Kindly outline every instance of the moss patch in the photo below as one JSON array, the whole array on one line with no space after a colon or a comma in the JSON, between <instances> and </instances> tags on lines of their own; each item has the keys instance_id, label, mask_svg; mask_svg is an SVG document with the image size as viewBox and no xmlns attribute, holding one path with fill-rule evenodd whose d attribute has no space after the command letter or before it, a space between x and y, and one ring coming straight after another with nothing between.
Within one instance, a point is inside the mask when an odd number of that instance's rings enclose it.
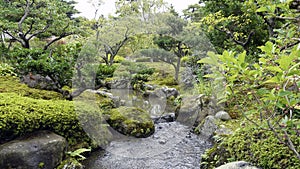
<instances>
[{"instance_id":1,"label":"moss patch","mask_svg":"<svg viewBox=\"0 0 300 169\"><path fill-rule=\"evenodd\" d=\"M85 132L82 127L85 123L89 123L90 119L98 120L101 125L101 114L98 109L88 104L84 103L76 103L76 112L75 109L74 102L62 100L41 100L25 97L19 96L18 94L10 93L0 93L0 142L8 141L22 135L38 130L47 130L52 131L66 138L68 142L71 146L83 142L87 142L91 145L92 141ZM78 116L80 116L80 121L79 123Z\"/></svg>"},{"instance_id":2,"label":"moss patch","mask_svg":"<svg viewBox=\"0 0 300 169\"><path fill-rule=\"evenodd\" d=\"M155 128L152 120L149 114L143 110L138 108L132 107L121 107L116 109L112 109L111 111L107 111L106 114L109 116L107 121L110 125L112 127L116 130L125 135L128 135L136 137L147 137L154 133Z\"/></svg>"},{"instance_id":3,"label":"moss patch","mask_svg":"<svg viewBox=\"0 0 300 169\"><path fill-rule=\"evenodd\" d=\"M31 98L48 100L53 99L63 99L63 96L60 94L56 92L52 91L41 90L32 88L30 88L25 84L20 83L20 82L19 78L15 77L5 76L0 76L0 93L15 93L21 96L31 97Z\"/></svg>"},{"instance_id":4,"label":"moss patch","mask_svg":"<svg viewBox=\"0 0 300 169\"><path fill-rule=\"evenodd\" d=\"M293 169L300 168L300 162L293 153L286 145L282 143L274 136L273 132L249 127L238 130L234 135L223 138L222 143L215 144L213 148L209 149L202 157L202 161L201 168L206 169L211 169L215 167L223 164L229 162L242 160L247 161L259 167L264 168L272 168L277 169L286 168ZM295 146L298 152L300 151L300 138L296 135L292 135L291 139Z\"/></svg>"}]
</instances>

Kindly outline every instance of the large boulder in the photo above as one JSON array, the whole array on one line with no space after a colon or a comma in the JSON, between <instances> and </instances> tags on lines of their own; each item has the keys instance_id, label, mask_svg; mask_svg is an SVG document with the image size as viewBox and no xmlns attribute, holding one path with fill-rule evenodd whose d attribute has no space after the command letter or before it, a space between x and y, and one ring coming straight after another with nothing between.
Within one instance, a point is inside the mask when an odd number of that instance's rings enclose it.
<instances>
[{"instance_id":1,"label":"large boulder","mask_svg":"<svg viewBox=\"0 0 300 169\"><path fill-rule=\"evenodd\" d=\"M21 78L21 82L26 84L28 86L32 88L34 88L46 90L56 90L57 88L54 81L48 76L45 77L39 74L33 74L29 73L31 74L25 75Z\"/></svg>"},{"instance_id":2,"label":"large boulder","mask_svg":"<svg viewBox=\"0 0 300 169\"><path fill-rule=\"evenodd\" d=\"M112 104L113 108L115 108L120 107L122 104L121 100L119 96L115 96L111 93L101 90L87 90L93 93L98 94L99 96L107 98L111 100L113 104L113 106Z\"/></svg>"},{"instance_id":3,"label":"large boulder","mask_svg":"<svg viewBox=\"0 0 300 169\"><path fill-rule=\"evenodd\" d=\"M9 168L24 169L31 169L38 168L49 169L53 169L61 163L67 143L64 138L51 132L47 131L39 131L15 140L0 145L0 168L3 169Z\"/></svg>"},{"instance_id":4,"label":"large boulder","mask_svg":"<svg viewBox=\"0 0 300 169\"><path fill-rule=\"evenodd\" d=\"M106 87L110 89L132 89L132 87L130 79L114 79L108 82L106 82Z\"/></svg>"},{"instance_id":5,"label":"large boulder","mask_svg":"<svg viewBox=\"0 0 300 169\"><path fill-rule=\"evenodd\" d=\"M147 137L154 133L155 129L154 123L151 118L149 113L139 108L133 107L129 107L121 106L121 107L104 112L107 116L107 121L110 126L117 131L122 134L137 137Z\"/></svg>"},{"instance_id":6,"label":"large boulder","mask_svg":"<svg viewBox=\"0 0 300 169\"><path fill-rule=\"evenodd\" d=\"M217 120L216 119L214 116L210 116L210 115L206 117L203 122L198 125L195 130L197 133L205 139L211 139L214 135L216 131L218 128L217 124L216 123Z\"/></svg>"},{"instance_id":7,"label":"large boulder","mask_svg":"<svg viewBox=\"0 0 300 169\"><path fill-rule=\"evenodd\" d=\"M258 169L257 167L253 166L249 163L244 161L235 161L237 162L233 162L225 164L216 168L217 169Z\"/></svg>"},{"instance_id":8,"label":"large boulder","mask_svg":"<svg viewBox=\"0 0 300 169\"><path fill-rule=\"evenodd\" d=\"M189 126L193 126L196 122L198 118L203 119L205 118L206 114L206 112L201 112L201 103L198 96L189 96L182 98L180 107L175 113L175 115L176 121Z\"/></svg>"}]
</instances>

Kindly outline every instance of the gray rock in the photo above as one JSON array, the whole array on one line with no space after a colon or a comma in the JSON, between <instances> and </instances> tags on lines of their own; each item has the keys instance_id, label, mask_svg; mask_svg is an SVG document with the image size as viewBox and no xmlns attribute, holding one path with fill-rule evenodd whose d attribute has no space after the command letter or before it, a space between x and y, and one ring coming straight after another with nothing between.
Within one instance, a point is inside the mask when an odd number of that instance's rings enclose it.
<instances>
[{"instance_id":1,"label":"gray rock","mask_svg":"<svg viewBox=\"0 0 300 169\"><path fill-rule=\"evenodd\" d=\"M233 162L225 164L216 168L217 169L260 169L256 167L251 165L250 163L243 161L236 161L238 162Z\"/></svg>"},{"instance_id":2,"label":"gray rock","mask_svg":"<svg viewBox=\"0 0 300 169\"><path fill-rule=\"evenodd\" d=\"M215 117L218 119L222 120L227 121L231 119L230 115L226 112L224 111L220 111L216 113Z\"/></svg>"},{"instance_id":3,"label":"gray rock","mask_svg":"<svg viewBox=\"0 0 300 169\"><path fill-rule=\"evenodd\" d=\"M105 91L99 90L87 90L93 93L98 94L104 97L110 98L113 102L114 104L114 108L118 108L118 107L122 106L123 102L122 104L120 97L116 96L115 96L111 93Z\"/></svg>"},{"instance_id":4,"label":"gray rock","mask_svg":"<svg viewBox=\"0 0 300 169\"><path fill-rule=\"evenodd\" d=\"M204 112L200 112L201 110L201 104L199 98L198 100L198 96L188 96L183 98L182 99L180 108L176 113L175 111L175 115L176 121L177 121L188 126L193 126L198 118L204 119L205 115L201 114Z\"/></svg>"},{"instance_id":5,"label":"gray rock","mask_svg":"<svg viewBox=\"0 0 300 169\"><path fill-rule=\"evenodd\" d=\"M151 117L155 124L159 123L172 122L175 120L175 115L174 113L170 113L168 114L156 117Z\"/></svg>"},{"instance_id":6,"label":"gray rock","mask_svg":"<svg viewBox=\"0 0 300 169\"><path fill-rule=\"evenodd\" d=\"M160 89L165 93L167 98L171 97L172 96L176 97L175 98L179 96L179 91L178 93L177 89L173 88L163 87Z\"/></svg>"},{"instance_id":7,"label":"gray rock","mask_svg":"<svg viewBox=\"0 0 300 169\"><path fill-rule=\"evenodd\" d=\"M146 90L154 90L156 88L154 86L149 84L145 84L144 86Z\"/></svg>"},{"instance_id":8,"label":"gray rock","mask_svg":"<svg viewBox=\"0 0 300 169\"><path fill-rule=\"evenodd\" d=\"M31 74L26 75L21 78L21 82L25 83L28 86L32 88L42 89L47 90L53 90L57 89L57 87L51 78L48 76L45 77L39 74L36 74L34 75L30 73Z\"/></svg>"},{"instance_id":9,"label":"gray rock","mask_svg":"<svg viewBox=\"0 0 300 169\"><path fill-rule=\"evenodd\" d=\"M207 139L213 138L212 137L217 129L218 129L218 126L216 124L216 120L214 116L207 116L202 123L197 126L195 130L204 138Z\"/></svg>"},{"instance_id":10,"label":"gray rock","mask_svg":"<svg viewBox=\"0 0 300 169\"><path fill-rule=\"evenodd\" d=\"M39 168L48 169L52 169L59 165L62 161L64 152L67 144L64 138L51 132L47 131L39 131L15 140L8 142L4 144L0 145L0 168L3 169L7 168L24 169L30 169Z\"/></svg>"},{"instance_id":11,"label":"gray rock","mask_svg":"<svg viewBox=\"0 0 300 169\"><path fill-rule=\"evenodd\" d=\"M145 93L145 96L155 97L162 98L170 98L171 96L175 97L175 98L179 96L179 92L174 88L163 87L161 88L156 89L153 91L149 91Z\"/></svg>"},{"instance_id":12,"label":"gray rock","mask_svg":"<svg viewBox=\"0 0 300 169\"><path fill-rule=\"evenodd\" d=\"M223 125L221 125L215 132L216 135L229 135L233 134L233 131L227 128Z\"/></svg>"},{"instance_id":13,"label":"gray rock","mask_svg":"<svg viewBox=\"0 0 300 169\"><path fill-rule=\"evenodd\" d=\"M114 80L113 80L109 82L106 83L108 84L106 84L108 88L113 89L132 89L131 82L129 79L116 79Z\"/></svg>"}]
</instances>

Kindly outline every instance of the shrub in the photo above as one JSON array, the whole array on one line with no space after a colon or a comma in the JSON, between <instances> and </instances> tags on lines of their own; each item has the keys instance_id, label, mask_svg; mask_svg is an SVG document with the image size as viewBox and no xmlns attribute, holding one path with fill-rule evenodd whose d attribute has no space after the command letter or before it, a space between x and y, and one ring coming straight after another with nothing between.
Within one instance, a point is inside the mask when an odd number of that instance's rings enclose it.
<instances>
[{"instance_id":1,"label":"shrub","mask_svg":"<svg viewBox=\"0 0 300 169\"><path fill-rule=\"evenodd\" d=\"M138 62L151 62L152 60L152 58L150 57L143 57L139 58L136 58L135 61Z\"/></svg>"},{"instance_id":2,"label":"shrub","mask_svg":"<svg viewBox=\"0 0 300 169\"><path fill-rule=\"evenodd\" d=\"M277 139L272 131L268 131L260 129L251 128L245 128L238 131L233 135L222 139L221 143L215 144L214 147L206 151L206 152L202 157L202 161L201 168L206 169L210 169L228 162L243 160L251 163L259 167L264 168L280 169L282 168L295 169L300 168L300 162L290 149L284 144ZM300 152L300 137L295 134L289 137L295 144L296 149Z\"/></svg>"},{"instance_id":3,"label":"shrub","mask_svg":"<svg viewBox=\"0 0 300 169\"><path fill-rule=\"evenodd\" d=\"M100 64L97 70L96 76L96 80L106 80L104 79L113 77L113 75L117 67L118 66L113 65L109 66L108 65Z\"/></svg>"},{"instance_id":4,"label":"shrub","mask_svg":"<svg viewBox=\"0 0 300 169\"><path fill-rule=\"evenodd\" d=\"M1 63L0 61L0 76L17 76L16 72L15 74L15 69L13 67L6 63Z\"/></svg>"},{"instance_id":5,"label":"shrub","mask_svg":"<svg viewBox=\"0 0 300 169\"><path fill-rule=\"evenodd\" d=\"M117 55L114 57L114 63L120 63L124 61L126 59L124 57Z\"/></svg>"},{"instance_id":6,"label":"shrub","mask_svg":"<svg viewBox=\"0 0 300 169\"><path fill-rule=\"evenodd\" d=\"M89 119L96 119L101 124L101 115L98 109L85 103L76 103L76 107L74 106L74 102L62 100L39 100L31 98L23 97L13 93L0 93L0 142L4 142L15 138L22 135L38 130L47 130L52 131L66 138L68 142L71 146L83 142L88 142L91 146L92 141L85 132L81 126L89 123ZM78 116L80 116L80 121L79 123ZM98 126L92 126L95 128Z\"/></svg>"}]
</instances>

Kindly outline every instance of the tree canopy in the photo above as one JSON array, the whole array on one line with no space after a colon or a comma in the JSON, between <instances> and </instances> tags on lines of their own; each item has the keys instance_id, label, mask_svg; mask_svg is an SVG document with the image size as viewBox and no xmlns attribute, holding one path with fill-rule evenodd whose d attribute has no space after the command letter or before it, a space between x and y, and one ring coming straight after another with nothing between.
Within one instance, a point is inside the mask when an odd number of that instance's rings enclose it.
<instances>
[{"instance_id":1,"label":"tree canopy","mask_svg":"<svg viewBox=\"0 0 300 169\"><path fill-rule=\"evenodd\" d=\"M48 38L55 35L55 38L47 43L43 48L46 49L54 42L62 38L76 33L78 25L72 15L78 12L73 5L76 2L72 1L56 0L38 0L40 1L30 0L11 1L0 1L0 30L8 37L12 40L17 42L21 44L25 48L30 48L30 42L34 37L41 38Z\"/></svg>"}]
</instances>

